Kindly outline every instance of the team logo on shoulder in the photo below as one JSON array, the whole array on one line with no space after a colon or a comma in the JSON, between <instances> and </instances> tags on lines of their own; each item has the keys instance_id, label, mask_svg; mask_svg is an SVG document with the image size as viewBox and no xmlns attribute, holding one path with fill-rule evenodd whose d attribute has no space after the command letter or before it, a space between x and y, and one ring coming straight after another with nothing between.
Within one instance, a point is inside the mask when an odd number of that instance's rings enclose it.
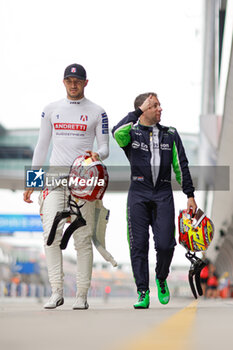
<instances>
[{"instance_id":1,"label":"team logo on shoulder","mask_svg":"<svg viewBox=\"0 0 233 350\"><path fill-rule=\"evenodd\" d=\"M174 134L176 130L174 127L169 127L168 132L169 133Z\"/></svg>"}]
</instances>

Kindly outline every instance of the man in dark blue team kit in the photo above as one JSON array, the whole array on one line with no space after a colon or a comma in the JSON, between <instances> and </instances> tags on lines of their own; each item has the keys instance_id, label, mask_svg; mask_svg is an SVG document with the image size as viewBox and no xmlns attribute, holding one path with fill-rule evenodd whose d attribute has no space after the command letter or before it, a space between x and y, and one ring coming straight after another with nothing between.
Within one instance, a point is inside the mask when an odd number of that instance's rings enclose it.
<instances>
[{"instance_id":1,"label":"man in dark blue team kit","mask_svg":"<svg viewBox=\"0 0 233 350\"><path fill-rule=\"evenodd\" d=\"M116 125L112 130L114 137L119 145L124 151L130 163L131 169L131 183L128 195L127 208L128 234L131 262L138 293L138 300L134 305L135 309L148 308L150 303L149 292L149 264L148 260L149 244L149 226L152 227L154 241L157 254L156 279L159 301L163 304L167 304L170 299L169 289L166 282L176 243L175 239L174 204L171 183L171 169L172 165L177 180L182 187L183 192L188 196L187 210L192 209L194 214L197 207L194 197L194 189L188 166L188 161L180 137L175 128L159 125L162 109L156 93L146 93L138 96L134 102L135 111L131 112Z\"/></svg>"}]
</instances>

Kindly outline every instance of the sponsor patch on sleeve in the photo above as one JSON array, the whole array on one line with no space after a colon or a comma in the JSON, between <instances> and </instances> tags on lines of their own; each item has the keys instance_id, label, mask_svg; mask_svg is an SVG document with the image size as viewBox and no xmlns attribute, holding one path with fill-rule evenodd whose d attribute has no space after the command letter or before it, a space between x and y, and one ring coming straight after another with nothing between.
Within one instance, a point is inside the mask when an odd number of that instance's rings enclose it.
<instances>
[{"instance_id":1,"label":"sponsor patch on sleeve","mask_svg":"<svg viewBox=\"0 0 233 350\"><path fill-rule=\"evenodd\" d=\"M108 118L106 113L105 112L101 114L102 118L102 134L107 134L109 133L108 126Z\"/></svg>"}]
</instances>

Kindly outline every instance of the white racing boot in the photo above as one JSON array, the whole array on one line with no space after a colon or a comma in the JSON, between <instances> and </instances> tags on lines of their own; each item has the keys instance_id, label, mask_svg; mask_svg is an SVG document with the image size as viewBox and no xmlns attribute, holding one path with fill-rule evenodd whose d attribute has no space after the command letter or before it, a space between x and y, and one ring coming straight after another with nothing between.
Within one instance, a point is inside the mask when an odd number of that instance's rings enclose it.
<instances>
[{"instance_id":1,"label":"white racing boot","mask_svg":"<svg viewBox=\"0 0 233 350\"><path fill-rule=\"evenodd\" d=\"M81 310L88 309L89 307L88 303L87 302L87 294L77 294L75 303L74 303L72 307L74 311L75 310Z\"/></svg>"},{"instance_id":2,"label":"white racing boot","mask_svg":"<svg viewBox=\"0 0 233 350\"><path fill-rule=\"evenodd\" d=\"M64 301L63 294L63 290L61 289L56 289L52 294L50 298L46 304L44 306L45 309L53 309L59 306L63 305Z\"/></svg>"}]
</instances>

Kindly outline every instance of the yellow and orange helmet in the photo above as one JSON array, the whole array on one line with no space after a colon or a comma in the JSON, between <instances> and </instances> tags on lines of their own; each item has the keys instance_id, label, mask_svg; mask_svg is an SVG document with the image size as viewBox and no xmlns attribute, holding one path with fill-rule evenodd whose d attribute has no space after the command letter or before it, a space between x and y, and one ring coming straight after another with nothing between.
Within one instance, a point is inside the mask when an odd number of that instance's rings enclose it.
<instances>
[{"instance_id":1,"label":"yellow and orange helmet","mask_svg":"<svg viewBox=\"0 0 233 350\"><path fill-rule=\"evenodd\" d=\"M179 243L184 246L188 250L194 252L206 251L211 242L213 238L214 232L214 226L212 222L204 213L200 208L197 212L192 218L192 213L188 213L187 210L181 210L179 214L178 220L179 234Z\"/></svg>"}]
</instances>

